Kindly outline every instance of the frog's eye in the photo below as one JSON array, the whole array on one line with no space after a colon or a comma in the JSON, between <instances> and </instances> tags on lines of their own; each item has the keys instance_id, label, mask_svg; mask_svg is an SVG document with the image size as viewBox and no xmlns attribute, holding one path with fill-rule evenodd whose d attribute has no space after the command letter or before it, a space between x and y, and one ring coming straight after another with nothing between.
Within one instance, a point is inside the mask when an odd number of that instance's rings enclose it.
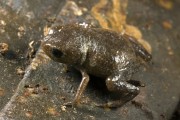
<instances>
[{"instance_id":1,"label":"frog's eye","mask_svg":"<svg viewBox=\"0 0 180 120\"><path fill-rule=\"evenodd\" d=\"M59 50L55 48L52 48L52 52L53 56L57 58L61 58L63 55L63 53Z\"/></svg>"}]
</instances>

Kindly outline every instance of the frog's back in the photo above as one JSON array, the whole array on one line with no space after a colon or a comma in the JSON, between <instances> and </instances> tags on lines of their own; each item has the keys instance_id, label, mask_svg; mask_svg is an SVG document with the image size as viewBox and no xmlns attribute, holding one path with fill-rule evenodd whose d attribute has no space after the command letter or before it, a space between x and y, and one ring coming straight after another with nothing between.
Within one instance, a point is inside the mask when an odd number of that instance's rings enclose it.
<instances>
[{"instance_id":1,"label":"frog's back","mask_svg":"<svg viewBox=\"0 0 180 120\"><path fill-rule=\"evenodd\" d=\"M135 55L137 57L143 58L141 59L147 62L151 60L152 58L151 54L139 43L138 42L135 38L130 36L126 34L121 34L117 32L111 30L96 28L92 29L89 29L89 33L93 35L90 36L93 36L91 40L100 45L105 46L103 47L109 50L111 54L115 53L118 51L126 53Z\"/></svg>"},{"instance_id":2,"label":"frog's back","mask_svg":"<svg viewBox=\"0 0 180 120\"><path fill-rule=\"evenodd\" d=\"M112 55L113 53L113 52L126 50L130 48L131 44L128 40L129 39L125 39L120 33L110 30L97 28L92 29L94 28L88 30L88 35L90 35L91 36L90 41L97 44L99 46L101 46L107 49L107 51L111 52Z\"/></svg>"}]
</instances>

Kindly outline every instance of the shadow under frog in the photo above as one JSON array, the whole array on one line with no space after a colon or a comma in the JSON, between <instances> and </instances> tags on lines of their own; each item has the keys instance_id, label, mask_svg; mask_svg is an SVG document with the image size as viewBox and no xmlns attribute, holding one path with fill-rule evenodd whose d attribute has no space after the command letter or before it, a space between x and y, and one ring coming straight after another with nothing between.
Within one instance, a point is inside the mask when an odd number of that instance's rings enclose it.
<instances>
[{"instance_id":1,"label":"shadow under frog","mask_svg":"<svg viewBox=\"0 0 180 120\"><path fill-rule=\"evenodd\" d=\"M139 88L127 82L129 81L134 73L138 71L138 69L142 64L147 62L151 60L151 56L146 50L143 46L136 42L135 38L129 36L125 34L121 34L114 31L100 28L90 28L86 26L82 26L77 24L71 24L62 26L52 28L42 42L42 48L49 57L55 61L63 63L69 65L73 66L82 73L82 80L79 86L73 102L72 101L73 106L80 102L80 98L86 87L89 81L89 74L99 77L104 79L108 90L114 92L119 92L123 93L122 99L109 102L102 104L97 104L97 106L106 107L118 107L131 100L136 96L137 96L139 92Z\"/></svg>"}]
</instances>

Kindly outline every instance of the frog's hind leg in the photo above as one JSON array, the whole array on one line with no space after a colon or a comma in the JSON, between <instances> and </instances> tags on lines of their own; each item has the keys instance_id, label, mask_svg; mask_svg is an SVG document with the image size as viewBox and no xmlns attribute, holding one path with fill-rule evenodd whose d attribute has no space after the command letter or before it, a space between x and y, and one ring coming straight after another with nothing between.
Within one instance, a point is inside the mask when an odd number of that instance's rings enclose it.
<instances>
[{"instance_id":1,"label":"frog's hind leg","mask_svg":"<svg viewBox=\"0 0 180 120\"><path fill-rule=\"evenodd\" d=\"M99 104L96 106L103 107L119 107L123 105L125 103L131 100L136 96L139 94L139 88L133 85L128 83L125 81L126 75L123 75L123 73L118 74L120 75L115 76L111 76L106 79L106 85L109 91L116 92L124 93L123 94L124 96L119 100L109 102L105 104Z\"/></svg>"}]
</instances>

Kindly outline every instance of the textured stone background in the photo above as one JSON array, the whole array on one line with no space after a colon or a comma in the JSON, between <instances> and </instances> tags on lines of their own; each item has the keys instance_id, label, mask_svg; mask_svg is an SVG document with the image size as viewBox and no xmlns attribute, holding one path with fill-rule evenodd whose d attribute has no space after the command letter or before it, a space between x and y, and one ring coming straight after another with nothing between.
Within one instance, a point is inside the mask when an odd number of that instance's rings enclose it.
<instances>
[{"instance_id":1,"label":"textured stone background","mask_svg":"<svg viewBox=\"0 0 180 120\"><path fill-rule=\"evenodd\" d=\"M102 6L102 3L97 0L80 1L76 0L67 5L67 1L63 0L0 0L0 43L7 43L9 47L8 51L0 54L0 111L0 119L24 119L79 119L120 119L124 120L131 119L145 120L150 119L170 119L178 104L180 92L180 52L179 41L180 37L179 33L180 29L179 25L180 17L179 13L180 9L180 3L178 0L170 1L164 4L161 0L138 0L120 1L121 5L126 5L121 12L126 16L125 23L122 22L121 25L136 26L140 31L142 35L142 39L146 40L150 45L153 57L152 63L146 67L146 70L139 72L133 78L139 80L146 85L141 88L140 94L132 101L117 109L105 109L94 107L93 103L98 102L102 103L115 98L114 95L106 90L104 83L93 78L92 79L82 99L82 104L74 108L65 108L62 103L70 101L73 99L82 76L77 71L70 69L67 73L65 65L54 62L49 59L44 55L39 47L40 43L47 30L45 28L55 24L62 24L80 22L86 22L98 27L107 27L106 24L99 23L98 17L92 15L92 8L97 5ZM105 16L107 11L113 9L112 4L114 0L109 0L107 4L103 9L99 9L99 13L104 13ZM112 25L112 29L116 30L113 26L114 19L104 18ZM25 74L18 75L16 70L20 69L25 70ZM115 17L116 18L122 20L123 15ZM29 44L32 41L35 41L31 48Z\"/></svg>"}]
</instances>

